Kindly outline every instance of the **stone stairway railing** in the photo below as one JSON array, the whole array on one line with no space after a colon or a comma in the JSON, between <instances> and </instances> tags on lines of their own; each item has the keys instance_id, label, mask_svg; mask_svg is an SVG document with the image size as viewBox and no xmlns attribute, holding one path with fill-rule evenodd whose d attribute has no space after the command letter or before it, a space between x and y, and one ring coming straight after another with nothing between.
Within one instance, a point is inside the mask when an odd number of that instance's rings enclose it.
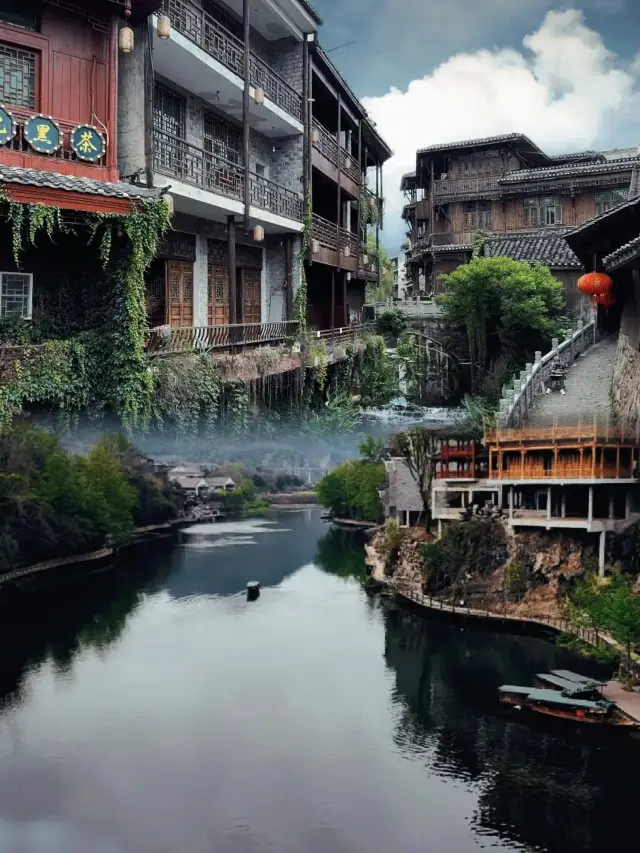
<instances>
[{"instance_id":1,"label":"stone stairway railing","mask_svg":"<svg viewBox=\"0 0 640 853\"><path fill-rule=\"evenodd\" d=\"M596 342L596 322L595 317L590 322L578 321L578 329L561 342L553 338L551 351L543 356L539 350L535 354L535 364L527 363L525 370L506 388L500 401L497 419L497 428L520 428L527 419L528 411L534 404L536 397L545 393L551 372L553 363L558 359L566 369L570 367L577 356L584 352Z\"/></svg>"}]
</instances>

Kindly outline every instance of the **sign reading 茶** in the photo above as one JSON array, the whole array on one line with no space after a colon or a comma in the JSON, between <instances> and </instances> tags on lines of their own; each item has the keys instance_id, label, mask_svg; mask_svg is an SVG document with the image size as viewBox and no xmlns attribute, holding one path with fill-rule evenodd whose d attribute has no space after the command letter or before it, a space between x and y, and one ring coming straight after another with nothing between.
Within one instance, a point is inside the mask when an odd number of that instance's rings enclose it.
<instances>
[{"instance_id":1,"label":"sign reading \u8336","mask_svg":"<svg viewBox=\"0 0 640 853\"><path fill-rule=\"evenodd\" d=\"M79 159L91 162L95 162L102 158L106 149L105 141L101 133L94 127L90 125L79 125L72 130L70 136L70 144L72 149Z\"/></svg>"},{"instance_id":2,"label":"sign reading \u8336","mask_svg":"<svg viewBox=\"0 0 640 853\"><path fill-rule=\"evenodd\" d=\"M6 144L14 138L16 134L16 125L12 115L3 105L0 105L0 145Z\"/></svg>"},{"instance_id":3,"label":"sign reading \u8336","mask_svg":"<svg viewBox=\"0 0 640 853\"><path fill-rule=\"evenodd\" d=\"M56 152L62 143L62 133L57 123L50 117L43 115L36 115L27 120L24 125L23 132L24 137L31 147L39 153L52 154Z\"/></svg>"}]
</instances>

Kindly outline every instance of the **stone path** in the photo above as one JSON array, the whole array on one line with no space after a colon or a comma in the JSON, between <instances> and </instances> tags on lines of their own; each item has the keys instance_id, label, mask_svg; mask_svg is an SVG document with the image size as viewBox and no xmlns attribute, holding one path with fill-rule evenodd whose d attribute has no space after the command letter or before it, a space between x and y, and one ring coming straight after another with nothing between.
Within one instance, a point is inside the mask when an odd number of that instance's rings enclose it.
<instances>
[{"instance_id":1,"label":"stone path","mask_svg":"<svg viewBox=\"0 0 640 853\"><path fill-rule=\"evenodd\" d=\"M610 397L617 343L616 336L611 336L598 343L577 360L566 374L566 395L555 392L537 397L528 417L527 425L533 426L570 425L577 424L579 420L592 423L595 415L599 423L612 422L612 413Z\"/></svg>"}]
</instances>

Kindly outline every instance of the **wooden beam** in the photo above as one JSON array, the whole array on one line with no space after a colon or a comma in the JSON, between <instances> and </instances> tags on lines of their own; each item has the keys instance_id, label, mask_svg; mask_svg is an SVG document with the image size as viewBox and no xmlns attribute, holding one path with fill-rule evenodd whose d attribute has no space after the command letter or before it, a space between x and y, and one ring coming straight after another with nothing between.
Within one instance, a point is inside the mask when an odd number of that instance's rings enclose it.
<instances>
[{"instance_id":1,"label":"wooden beam","mask_svg":"<svg viewBox=\"0 0 640 853\"><path fill-rule=\"evenodd\" d=\"M236 239L235 216L228 216L227 220L228 242L229 272L229 324L237 324L237 292L236 283L237 279L236 264Z\"/></svg>"},{"instance_id":2,"label":"wooden beam","mask_svg":"<svg viewBox=\"0 0 640 853\"><path fill-rule=\"evenodd\" d=\"M249 216L250 204L250 181L249 177L250 167L250 140L249 113L250 109L249 92L250 60L250 0L243 0L244 83L243 96L243 154L244 176L244 229L247 234L250 229L250 220Z\"/></svg>"}]
</instances>

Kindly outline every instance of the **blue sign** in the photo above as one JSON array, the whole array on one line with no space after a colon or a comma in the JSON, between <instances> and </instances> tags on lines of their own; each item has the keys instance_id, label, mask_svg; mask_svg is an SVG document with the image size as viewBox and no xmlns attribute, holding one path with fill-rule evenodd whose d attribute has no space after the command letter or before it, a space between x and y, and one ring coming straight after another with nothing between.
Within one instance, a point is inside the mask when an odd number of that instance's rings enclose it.
<instances>
[{"instance_id":1,"label":"blue sign","mask_svg":"<svg viewBox=\"0 0 640 853\"><path fill-rule=\"evenodd\" d=\"M0 145L6 144L14 138L16 134L16 126L12 115L4 106L0 105Z\"/></svg>"},{"instance_id":2,"label":"blue sign","mask_svg":"<svg viewBox=\"0 0 640 853\"><path fill-rule=\"evenodd\" d=\"M43 115L36 115L27 120L24 126L23 133L24 137L32 148L39 153L52 154L56 152L62 143L62 133L57 123L50 117Z\"/></svg>"},{"instance_id":3,"label":"blue sign","mask_svg":"<svg viewBox=\"0 0 640 853\"><path fill-rule=\"evenodd\" d=\"M79 159L91 162L95 162L102 158L106 150L106 145L102 134L94 127L90 125L79 125L71 131L70 138L70 144L72 149Z\"/></svg>"}]
</instances>

